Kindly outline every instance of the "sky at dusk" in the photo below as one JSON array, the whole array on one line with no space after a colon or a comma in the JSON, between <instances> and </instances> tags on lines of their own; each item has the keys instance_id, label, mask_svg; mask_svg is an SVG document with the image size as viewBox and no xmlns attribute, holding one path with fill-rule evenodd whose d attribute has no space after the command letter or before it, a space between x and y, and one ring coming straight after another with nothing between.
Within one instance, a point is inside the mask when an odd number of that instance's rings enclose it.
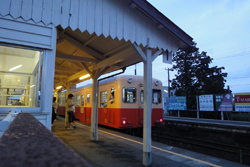
<instances>
[{"instance_id":1,"label":"sky at dusk","mask_svg":"<svg viewBox=\"0 0 250 167\"><path fill-rule=\"evenodd\" d=\"M220 67L224 65L225 69L223 72L228 73L227 81L225 86L229 85L233 93L250 92L250 16L250 0L187 0L148 0L151 4L194 39L200 52L205 51L213 60L209 67L216 66ZM166 64L162 63L162 56L159 56L153 63L153 77L161 80L164 86L167 86L167 72L164 68L171 68L172 64ZM143 63L136 64L137 75L143 75ZM135 65L132 66L127 68L125 75L134 75ZM173 79L176 72L170 72L170 79Z\"/></svg>"}]
</instances>

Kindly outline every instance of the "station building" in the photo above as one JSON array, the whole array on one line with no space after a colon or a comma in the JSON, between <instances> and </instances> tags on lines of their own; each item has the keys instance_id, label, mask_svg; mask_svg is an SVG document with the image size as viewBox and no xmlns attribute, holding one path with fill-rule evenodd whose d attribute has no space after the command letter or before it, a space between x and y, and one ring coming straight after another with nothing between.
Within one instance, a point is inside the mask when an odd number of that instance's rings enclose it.
<instances>
[{"instance_id":1,"label":"station building","mask_svg":"<svg viewBox=\"0 0 250 167\"><path fill-rule=\"evenodd\" d=\"M11 110L10 119L12 121L19 112L28 112L32 114L49 129L51 129L51 116L53 91L59 86L62 86L69 91L70 87L84 80L92 78L93 82L93 94L96 94L97 80L101 75L121 69L140 62L144 62L144 77L145 93L144 97L145 101L144 108L144 145L143 147L145 158L144 164L150 164L151 139L150 120L150 112L153 104L147 103L153 96L149 93L145 92L152 90L152 62L158 55L162 54L166 63L171 62L172 54L180 47L192 44L192 38L145 0L121 0L123 1L112 0L35 0L25 1L21 0L2 0L0 7L0 119L4 119ZM96 115L98 111L92 109L91 140L98 140ZM93 104L92 108L96 108L96 100L98 97L92 96ZM87 75L88 76L81 81L79 78Z\"/></svg>"}]
</instances>

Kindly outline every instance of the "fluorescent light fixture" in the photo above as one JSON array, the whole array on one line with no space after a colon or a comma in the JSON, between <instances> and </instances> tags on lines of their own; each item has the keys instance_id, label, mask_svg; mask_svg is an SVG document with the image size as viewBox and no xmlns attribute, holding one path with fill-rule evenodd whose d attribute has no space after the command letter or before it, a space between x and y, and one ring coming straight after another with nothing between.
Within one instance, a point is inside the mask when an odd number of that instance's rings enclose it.
<instances>
[{"instance_id":1,"label":"fluorescent light fixture","mask_svg":"<svg viewBox=\"0 0 250 167\"><path fill-rule=\"evenodd\" d=\"M86 78L90 76L90 74L87 74L79 78L81 80Z\"/></svg>"},{"instance_id":2,"label":"fluorescent light fixture","mask_svg":"<svg viewBox=\"0 0 250 167\"><path fill-rule=\"evenodd\" d=\"M19 65L14 67L9 70L10 71L12 71L16 69L21 67L22 65L21 64Z\"/></svg>"},{"instance_id":3,"label":"fluorescent light fixture","mask_svg":"<svg viewBox=\"0 0 250 167\"><path fill-rule=\"evenodd\" d=\"M58 86L58 87L55 88L58 89L62 88L62 86Z\"/></svg>"},{"instance_id":4,"label":"fluorescent light fixture","mask_svg":"<svg viewBox=\"0 0 250 167\"><path fill-rule=\"evenodd\" d=\"M35 86L36 85L32 85L32 86L29 87L31 88Z\"/></svg>"},{"instance_id":5,"label":"fluorescent light fixture","mask_svg":"<svg viewBox=\"0 0 250 167\"><path fill-rule=\"evenodd\" d=\"M168 93L167 89L166 91L165 89L164 92Z\"/></svg>"}]
</instances>

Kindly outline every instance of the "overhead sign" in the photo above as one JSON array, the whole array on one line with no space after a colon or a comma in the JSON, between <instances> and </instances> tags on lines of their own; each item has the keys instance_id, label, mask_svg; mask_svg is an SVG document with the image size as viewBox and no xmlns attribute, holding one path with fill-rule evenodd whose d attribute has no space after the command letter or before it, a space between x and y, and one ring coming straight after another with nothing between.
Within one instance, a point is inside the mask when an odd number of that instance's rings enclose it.
<instances>
[{"instance_id":1,"label":"overhead sign","mask_svg":"<svg viewBox=\"0 0 250 167\"><path fill-rule=\"evenodd\" d=\"M184 96L175 96L171 97L168 97L166 98L167 110L187 110L186 103L186 97Z\"/></svg>"},{"instance_id":2,"label":"overhead sign","mask_svg":"<svg viewBox=\"0 0 250 167\"><path fill-rule=\"evenodd\" d=\"M200 111L214 111L213 95L200 95L199 97L199 101Z\"/></svg>"},{"instance_id":3,"label":"overhead sign","mask_svg":"<svg viewBox=\"0 0 250 167\"><path fill-rule=\"evenodd\" d=\"M239 111L250 112L250 93L240 93L238 94L234 94L235 106L235 111Z\"/></svg>"},{"instance_id":4,"label":"overhead sign","mask_svg":"<svg viewBox=\"0 0 250 167\"><path fill-rule=\"evenodd\" d=\"M230 93L226 94L216 94L215 97L216 110L219 111L233 111L232 95L233 94Z\"/></svg>"}]
</instances>

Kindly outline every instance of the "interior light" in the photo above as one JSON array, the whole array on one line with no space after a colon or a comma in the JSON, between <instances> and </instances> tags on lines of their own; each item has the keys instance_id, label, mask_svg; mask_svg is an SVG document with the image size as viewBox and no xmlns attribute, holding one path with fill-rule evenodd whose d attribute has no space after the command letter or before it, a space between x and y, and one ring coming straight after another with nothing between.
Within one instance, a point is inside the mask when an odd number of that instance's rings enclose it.
<instances>
[{"instance_id":1,"label":"interior light","mask_svg":"<svg viewBox=\"0 0 250 167\"><path fill-rule=\"evenodd\" d=\"M32 86L29 87L31 88L35 86L36 85L32 85Z\"/></svg>"},{"instance_id":2,"label":"interior light","mask_svg":"<svg viewBox=\"0 0 250 167\"><path fill-rule=\"evenodd\" d=\"M19 65L14 67L8 70L11 71L12 71L16 69L21 67L22 65L21 64Z\"/></svg>"},{"instance_id":3,"label":"interior light","mask_svg":"<svg viewBox=\"0 0 250 167\"><path fill-rule=\"evenodd\" d=\"M55 88L58 89L62 88L62 86L58 86L58 87Z\"/></svg>"},{"instance_id":4,"label":"interior light","mask_svg":"<svg viewBox=\"0 0 250 167\"><path fill-rule=\"evenodd\" d=\"M81 80L86 78L90 76L90 74L87 74L79 78Z\"/></svg>"},{"instance_id":5,"label":"interior light","mask_svg":"<svg viewBox=\"0 0 250 167\"><path fill-rule=\"evenodd\" d=\"M167 89L166 91L165 89L164 92L168 93Z\"/></svg>"}]
</instances>

